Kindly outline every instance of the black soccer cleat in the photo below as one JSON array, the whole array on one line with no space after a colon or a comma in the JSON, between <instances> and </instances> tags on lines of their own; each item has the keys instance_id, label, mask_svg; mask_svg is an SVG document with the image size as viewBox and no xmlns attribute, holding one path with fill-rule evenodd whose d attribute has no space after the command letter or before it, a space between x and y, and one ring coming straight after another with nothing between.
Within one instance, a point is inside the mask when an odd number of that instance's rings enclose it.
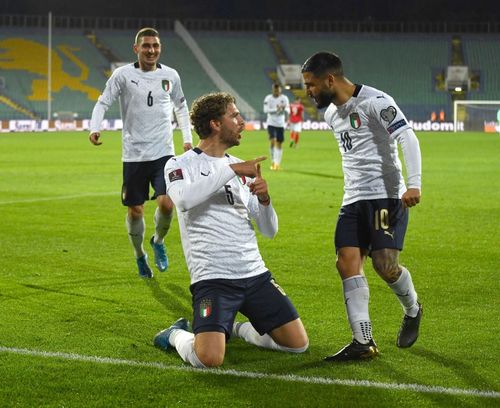
<instances>
[{"instance_id":1,"label":"black soccer cleat","mask_svg":"<svg viewBox=\"0 0 500 408\"><path fill-rule=\"evenodd\" d=\"M398 335L397 342L397 346L401 348L407 348L412 346L416 341L419 335L419 328L423 312L423 306L418 302L419 310L416 317L411 317L405 314Z\"/></svg>"},{"instance_id":2,"label":"black soccer cleat","mask_svg":"<svg viewBox=\"0 0 500 408\"><path fill-rule=\"evenodd\" d=\"M372 338L367 344L363 344L359 342L354 338L353 341L338 352L331 356L324 358L324 361L333 362L340 362L356 360L362 360L371 359L379 355L379 349Z\"/></svg>"}]
</instances>

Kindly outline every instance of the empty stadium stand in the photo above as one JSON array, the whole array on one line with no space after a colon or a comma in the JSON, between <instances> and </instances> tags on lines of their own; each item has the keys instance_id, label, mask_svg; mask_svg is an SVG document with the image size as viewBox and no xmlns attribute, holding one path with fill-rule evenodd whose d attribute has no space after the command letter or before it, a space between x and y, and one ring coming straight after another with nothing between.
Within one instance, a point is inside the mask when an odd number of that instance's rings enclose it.
<instances>
[{"instance_id":1,"label":"empty stadium stand","mask_svg":"<svg viewBox=\"0 0 500 408\"><path fill-rule=\"evenodd\" d=\"M228 83L234 87L248 102L257 112L262 112L264 97L271 92L272 82L268 75L268 71L275 71L277 62L272 49L268 42L267 34L263 32L237 32L229 34L225 32L191 31L192 35L215 67Z\"/></svg>"},{"instance_id":2,"label":"empty stadium stand","mask_svg":"<svg viewBox=\"0 0 500 408\"><path fill-rule=\"evenodd\" d=\"M464 58L469 68L479 72L480 80L479 86L477 91L468 92L467 99L496 100L500 100L500 36L496 35L485 38L484 36L472 35L462 35L462 41L464 52Z\"/></svg>"},{"instance_id":3,"label":"empty stadium stand","mask_svg":"<svg viewBox=\"0 0 500 408\"><path fill-rule=\"evenodd\" d=\"M392 95L407 115L417 120L427 120L431 112L450 105L450 96L445 92L440 92L433 89L433 68L443 69L449 64L449 45L450 37L446 35L386 34L369 33L365 34L305 33L279 33L279 38L294 63L302 63L312 54L319 51L328 51L337 53L343 60L346 76L354 82L373 86Z\"/></svg>"},{"instance_id":4,"label":"empty stadium stand","mask_svg":"<svg viewBox=\"0 0 500 408\"><path fill-rule=\"evenodd\" d=\"M267 31L244 32L190 30L191 34L217 71L257 112L261 112L263 97L270 92L277 64L284 58L290 63L301 64L314 52L324 50L336 52L343 58L347 77L353 81L373 86L387 92L393 96L409 118L419 121L428 120L432 112L446 111L447 118L451 115L452 106L450 94L436 84L436 79L452 61L452 34L360 33L342 33L274 32L271 37ZM128 63L135 60L132 47L135 30L109 30L55 29L53 33L52 64L52 113L73 111L79 118L89 118L92 108L106 81L112 58ZM47 32L41 28L27 30L12 28L0 29L0 76L3 84L0 88L0 119L46 118L47 112ZM467 93L468 99L499 99L500 79L499 35L462 34L463 62L478 74L474 89ZM165 30L161 32L163 48L162 62L178 70L181 76L184 92L189 103L201 94L218 89L180 37L170 30ZM107 118L119 118L118 102L107 114Z\"/></svg>"}]
</instances>

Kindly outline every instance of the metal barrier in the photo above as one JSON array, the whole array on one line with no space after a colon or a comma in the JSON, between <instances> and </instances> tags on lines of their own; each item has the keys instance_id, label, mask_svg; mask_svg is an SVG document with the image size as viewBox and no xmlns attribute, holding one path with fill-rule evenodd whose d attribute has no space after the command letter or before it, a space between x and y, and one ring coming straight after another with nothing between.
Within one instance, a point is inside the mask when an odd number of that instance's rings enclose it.
<instances>
[{"instance_id":1,"label":"metal barrier","mask_svg":"<svg viewBox=\"0 0 500 408\"><path fill-rule=\"evenodd\" d=\"M340 32L363 33L367 32L388 33L500 33L500 21L467 22L407 21L331 21L265 20L211 19L181 19L182 23L188 30L225 31L247 31L324 32ZM135 30L141 27L151 26L161 30L174 30L174 19L158 18L142 18L63 16L54 15L54 28L79 29L89 30L94 29ZM0 15L0 28L47 28L49 18L45 15Z\"/></svg>"}]
</instances>

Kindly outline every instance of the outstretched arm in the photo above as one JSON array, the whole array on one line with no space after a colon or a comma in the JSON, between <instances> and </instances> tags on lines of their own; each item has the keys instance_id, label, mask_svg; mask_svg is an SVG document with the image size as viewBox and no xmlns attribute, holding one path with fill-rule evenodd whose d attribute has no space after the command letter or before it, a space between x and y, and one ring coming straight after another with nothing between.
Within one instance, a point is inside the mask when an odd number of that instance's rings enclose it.
<instances>
[{"instance_id":1,"label":"outstretched arm","mask_svg":"<svg viewBox=\"0 0 500 408\"><path fill-rule=\"evenodd\" d=\"M181 211L187 211L205 201L215 193L236 175L250 177L255 177L256 173L256 163L266 158L259 158L244 162L220 166L217 170L212 172L207 176L199 179L192 183L185 178L184 169L178 166L175 157L167 162L165 169L165 178L168 194L176 206Z\"/></svg>"}]
</instances>

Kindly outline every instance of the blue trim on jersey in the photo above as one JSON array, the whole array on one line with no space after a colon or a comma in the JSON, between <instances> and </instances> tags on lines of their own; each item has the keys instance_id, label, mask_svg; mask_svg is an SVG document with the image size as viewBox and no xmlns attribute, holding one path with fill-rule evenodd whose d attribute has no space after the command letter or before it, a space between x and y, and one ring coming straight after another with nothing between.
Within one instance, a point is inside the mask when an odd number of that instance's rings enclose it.
<instances>
[{"instance_id":1,"label":"blue trim on jersey","mask_svg":"<svg viewBox=\"0 0 500 408\"><path fill-rule=\"evenodd\" d=\"M407 123L404 119L401 119L401 120L395 123L388 128L387 129L387 130L389 133L390 134L394 133L396 130L408 124Z\"/></svg>"},{"instance_id":2,"label":"blue trim on jersey","mask_svg":"<svg viewBox=\"0 0 500 408\"><path fill-rule=\"evenodd\" d=\"M353 97L357 97L359 94L361 90L363 85L357 84L354 85L356 86L353 94Z\"/></svg>"},{"instance_id":3,"label":"blue trim on jersey","mask_svg":"<svg viewBox=\"0 0 500 408\"><path fill-rule=\"evenodd\" d=\"M140 68L139 62L138 61L133 64L135 68ZM161 64L159 63L157 63L156 66L158 69L162 69Z\"/></svg>"}]
</instances>

